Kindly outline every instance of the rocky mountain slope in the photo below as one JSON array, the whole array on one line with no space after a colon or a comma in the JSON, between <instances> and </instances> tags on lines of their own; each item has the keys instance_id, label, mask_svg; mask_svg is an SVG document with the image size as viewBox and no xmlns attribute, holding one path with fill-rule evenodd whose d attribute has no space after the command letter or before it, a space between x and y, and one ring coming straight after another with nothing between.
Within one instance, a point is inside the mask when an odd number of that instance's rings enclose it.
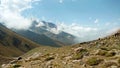
<instances>
[{"instance_id":1,"label":"rocky mountain slope","mask_svg":"<svg viewBox=\"0 0 120 68\"><path fill-rule=\"evenodd\" d=\"M39 21L33 20L33 23L30 29L31 30L36 33L41 34L43 34L47 36L52 39L57 40L67 45L70 45L75 43L74 38L75 40L75 36L72 35L61 30L60 31L58 27L60 26L58 25L57 25L51 22L41 21Z\"/></svg>"},{"instance_id":2,"label":"rocky mountain slope","mask_svg":"<svg viewBox=\"0 0 120 68\"><path fill-rule=\"evenodd\" d=\"M58 26L53 23L49 22L41 21L33 20L32 26L27 30L13 30L16 32L29 39L39 44L50 46L55 46L56 47L60 46L69 45L75 44L74 40L75 38L76 37L72 35L63 31L59 31L58 28Z\"/></svg>"},{"instance_id":3,"label":"rocky mountain slope","mask_svg":"<svg viewBox=\"0 0 120 68\"><path fill-rule=\"evenodd\" d=\"M64 46L65 44L62 43L58 41L52 39L43 34L39 34L29 30L16 30L17 33L31 40L32 41L33 41L41 45L49 46L56 47Z\"/></svg>"},{"instance_id":4,"label":"rocky mountain slope","mask_svg":"<svg viewBox=\"0 0 120 68\"><path fill-rule=\"evenodd\" d=\"M85 42L78 44L70 46L60 47L62 48L45 47L41 47L34 49L30 51L24 55L23 55L21 60L17 60L17 62L7 64L3 64L2 67L5 68L13 67L30 68L120 68L120 31L119 31L114 34L104 38L100 38L96 40L87 42Z\"/></svg>"},{"instance_id":5,"label":"rocky mountain slope","mask_svg":"<svg viewBox=\"0 0 120 68\"><path fill-rule=\"evenodd\" d=\"M7 60L7 57L14 57L19 56L34 48L39 46L39 45L23 37L8 29L4 26L1 24L0 25L0 64L4 59Z\"/></svg>"}]
</instances>

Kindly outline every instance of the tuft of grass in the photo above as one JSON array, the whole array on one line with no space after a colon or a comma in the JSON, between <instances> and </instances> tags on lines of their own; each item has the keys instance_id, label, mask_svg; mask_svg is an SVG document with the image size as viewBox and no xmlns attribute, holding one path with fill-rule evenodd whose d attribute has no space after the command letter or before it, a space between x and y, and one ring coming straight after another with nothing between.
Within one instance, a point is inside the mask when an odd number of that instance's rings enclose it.
<instances>
[{"instance_id":1,"label":"tuft of grass","mask_svg":"<svg viewBox=\"0 0 120 68\"><path fill-rule=\"evenodd\" d=\"M116 53L112 51L107 53L106 52L106 57L111 57L116 55Z\"/></svg>"},{"instance_id":2,"label":"tuft of grass","mask_svg":"<svg viewBox=\"0 0 120 68\"><path fill-rule=\"evenodd\" d=\"M107 62L103 65L106 67L109 67L115 65L113 66L117 66L117 63L113 62Z\"/></svg>"},{"instance_id":3,"label":"tuft of grass","mask_svg":"<svg viewBox=\"0 0 120 68\"><path fill-rule=\"evenodd\" d=\"M49 61L55 59L52 55L51 57L47 57L45 60L45 61Z\"/></svg>"},{"instance_id":4,"label":"tuft of grass","mask_svg":"<svg viewBox=\"0 0 120 68\"><path fill-rule=\"evenodd\" d=\"M100 49L102 50L109 51L109 48L105 47L101 47Z\"/></svg>"},{"instance_id":5,"label":"tuft of grass","mask_svg":"<svg viewBox=\"0 0 120 68\"><path fill-rule=\"evenodd\" d=\"M74 60L78 60L84 58L82 57L88 53L88 50L86 49L82 49L81 51L75 54L74 54L72 59Z\"/></svg>"},{"instance_id":6,"label":"tuft of grass","mask_svg":"<svg viewBox=\"0 0 120 68\"><path fill-rule=\"evenodd\" d=\"M90 58L85 62L89 65L92 66L97 65L103 61L103 59L100 59L96 57L92 57Z\"/></svg>"},{"instance_id":7,"label":"tuft of grass","mask_svg":"<svg viewBox=\"0 0 120 68\"><path fill-rule=\"evenodd\" d=\"M83 58L83 54L79 53L81 54L78 54L74 55L72 59L74 60L78 60Z\"/></svg>"},{"instance_id":8,"label":"tuft of grass","mask_svg":"<svg viewBox=\"0 0 120 68\"><path fill-rule=\"evenodd\" d=\"M13 68L17 68L21 67L21 65L17 65L17 64L13 66Z\"/></svg>"},{"instance_id":9,"label":"tuft of grass","mask_svg":"<svg viewBox=\"0 0 120 68\"><path fill-rule=\"evenodd\" d=\"M97 54L98 55L105 56L107 53L108 52L104 50L100 50Z\"/></svg>"},{"instance_id":10,"label":"tuft of grass","mask_svg":"<svg viewBox=\"0 0 120 68\"><path fill-rule=\"evenodd\" d=\"M109 57L115 56L117 54L113 51L109 51L103 50L98 50L100 51L96 54L99 55Z\"/></svg>"}]
</instances>

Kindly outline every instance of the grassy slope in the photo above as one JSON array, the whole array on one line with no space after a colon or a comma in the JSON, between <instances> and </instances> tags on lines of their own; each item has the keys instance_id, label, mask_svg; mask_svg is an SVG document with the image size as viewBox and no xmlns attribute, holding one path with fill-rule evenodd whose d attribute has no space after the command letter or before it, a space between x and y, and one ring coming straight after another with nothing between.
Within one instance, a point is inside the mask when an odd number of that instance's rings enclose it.
<instances>
[{"instance_id":1,"label":"grassy slope","mask_svg":"<svg viewBox=\"0 0 120 68\"><path fill-rule=\"evenodd\" d=\"M20 65L27 67L25 68L29 68L29 66L31 66L37 68L48 68L46 67L50 66L54 68L65 68L63 67L70 68L81 68L79 67L84 68L84 67L88 68L92 67L99 68L105 68L109 67L113 65L118 67L119 68L120 66L120 62L119 64L118 60L120 56L120 31L117 31L119 32L115 34L107 37L92 41L88 42L85 42L71 46L66 46L61 48L45 47L41 47L34 49L30 51L24 55L23 54L24 59L26 59L32 56L35 56L35 53L40 54L38 53L43 54L35 58L32 58L27 61L20 63ZM73 50L80 47L82 47L84 50L80 52L78 53L77 53ZM106 51L104 52L105 54L102 53L96 54L97 50L98 52L99 50ZM85 55L86 51L84 51L87 50L88 55ZM80 56L82 53L83 55L83 56L81 59ZM110 52L114 52L117 54L112 53ZM97 58L99 59L96 59Z\"/></svg>"},{"instance_id":2,"label":"grassy slope","mask_svg":"<svg viewBox=\"0 0 120 68\"><path fill-rule=\"evenodd\" d=\"M1 62L4 63L4 62L1 61L6 60L8 59L3 57L16 57L21 55L32 49L37 47L41 45L39 45L23 37L8 29L2 25L0 23L0 58L1 58L4 58L0 60L0 64Z\"/></svg>"}]
</instances>

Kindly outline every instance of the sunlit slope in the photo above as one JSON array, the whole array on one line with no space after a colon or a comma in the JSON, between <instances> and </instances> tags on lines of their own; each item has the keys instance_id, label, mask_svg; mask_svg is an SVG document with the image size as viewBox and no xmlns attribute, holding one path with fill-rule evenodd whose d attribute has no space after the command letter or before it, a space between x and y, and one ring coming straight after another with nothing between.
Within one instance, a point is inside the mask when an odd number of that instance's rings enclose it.
<instances>
[{"instance_id":1,"label":"sunlit slope","mask_svg":"<svg viewBox=\"0 0 120 68\"><path fill-rule=\"evenodd\" d=\"M99 39L88 42L85 42L70 46L61 47L61 48L46 47L42 47L36 48L28 52L22 56L24 58L19 61L13 64L18 65L21 67L30 68L30 67L33 68L92 68L90 67L99 68L119 68L120 66L120 31L117 32L115 34L108 36L104 38L99 38ZM10 65L14 67L14 65L12 64L8 64ZM7 63L6 66L8 65Z\"/></svg>"}]
</instances>

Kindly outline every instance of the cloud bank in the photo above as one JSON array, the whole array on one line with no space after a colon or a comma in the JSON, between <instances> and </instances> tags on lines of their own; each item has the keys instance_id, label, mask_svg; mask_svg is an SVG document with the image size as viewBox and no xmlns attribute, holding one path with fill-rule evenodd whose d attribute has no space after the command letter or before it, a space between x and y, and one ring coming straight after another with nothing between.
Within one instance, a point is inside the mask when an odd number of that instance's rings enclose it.
<instances>
[{"instance_id":1,"label":"cloud bank","mask_svg":"<svg viewBox=\"0 0 120 68\"><path fill-rule=\"evenodd\" d=\"M88 27L81 26L78 24L74 23L70 25L67 25L63 23L59 24L58 25L58 29L60 33L61 30L75 36L76 38L74 40L76 43L81 42L93 40L99 38L99 34L98 33L99 29L98 28Z\"/></svg>"},{"instance_id":2,"label":"cloud bank","mask_svg":"<svg viewBox=\"0 0 120 68\"><path fill-rule=\"evenodd\" d=\"M63 23L60 24L59 22L58 26L58 30L62 30L66 32L76 36L79 37L84 37L82 36L86 34L83 33L88 33L93 31L97 31L97 28L87 27L80 26L79 24L73 23L71 25L67 25Z\"/></svg>"},{"instance_id":3,"label":"cloud bank","mask_svg":"<svg viewBox=\"0 0 120 68\"><path fill-rule=\"evenodd\" d=\"M22 17L22 12L26 10L27 9L28 9L32 8L31 3L38 1L39 0L1 0L0 7L0 22L1 22L9 28L24 29L26 29L30 27L31 25L31 21L23 16Z\"/></svg>"}]
</instances>

